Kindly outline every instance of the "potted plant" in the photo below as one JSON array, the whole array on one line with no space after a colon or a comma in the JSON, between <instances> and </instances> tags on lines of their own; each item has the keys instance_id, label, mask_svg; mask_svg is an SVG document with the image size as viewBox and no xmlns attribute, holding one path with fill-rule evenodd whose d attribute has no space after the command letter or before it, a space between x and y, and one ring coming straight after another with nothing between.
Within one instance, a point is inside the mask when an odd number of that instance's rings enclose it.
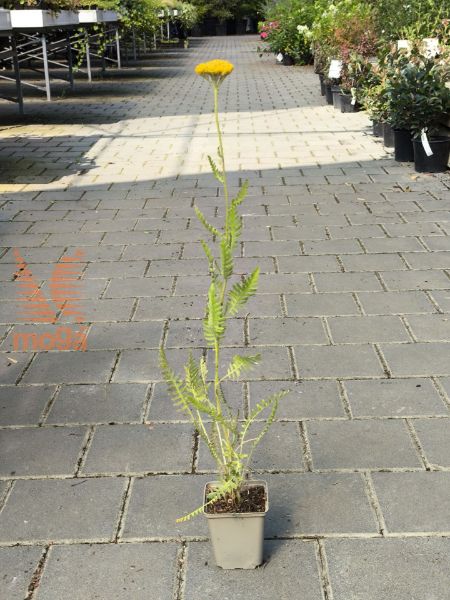
<instances>
[{"instance_id":1,"label":"potted plant","mask_svg":"<svg viewBox=\"0 0 450 600\"><path fill-rule=\"evenodd\" d=\"M450 141L448 137L440 135L442 118L450 112L450 90L446 85L450 69L447 57L441 56L436 57L423 54L418 47L414 47L409 54L395 57L392 68L388 73L387 83L388 117L394 129L396 148L396 159L415 160L416 171L437 172L446 170L449 156Z\"/></svg>"},{"instance_id":2,"label":"potted plant","mask_svg":"<svg viewBox=\"0 0 450 600\"><path fill-rule=\"evenodd\" d=\"M238 313L257 289L259 268L232 285L234 252L238 246L242 223L238 210L247 193L248 181L241 187L235 198L230 198L219 117L219 90L222 83L233 70L233 64L222 60L215 60L196 66L196 72L212 85L214 97L214 113L218 139L218 164L209 156L209 161L213 174L223 188L224 204L224 224L218 228L209 223L197 206L195 211L199 220L215 243L216 250L202 240L202 245L209 265L210 279L203 327L205 343L209 350L209 359L202 358L197 362L190 354L182 377L176 374L169 365L164 349L160 350L161 369L171 397L177 407L189 417L217 465L219 477L206 485L201 506L178 521L185 521L201 513L206 515L217 565L227 569L256 567L262 563L264 518L269 506L266 482L248 480L252 454L274 420L279 401L284 393L277 393L258 403L244 416L233 412L223 392L222 383L236 378L259 361L259 355L234 355L225 370L222 365L222 345L227 329L228 319ZM262 423L255 423L265 412L267 416Z\"/></svg>"}]
</instances>

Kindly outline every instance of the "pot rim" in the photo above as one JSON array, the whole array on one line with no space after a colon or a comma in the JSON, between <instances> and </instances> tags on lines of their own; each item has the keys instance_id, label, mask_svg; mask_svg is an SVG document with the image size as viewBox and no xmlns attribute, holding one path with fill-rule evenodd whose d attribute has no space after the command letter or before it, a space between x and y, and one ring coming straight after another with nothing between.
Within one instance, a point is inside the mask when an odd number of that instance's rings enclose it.
<instances>
[{"instance_id":1,"label":"pot rim","mask_svg":"<svg viewBox=\"0 0 450 600\"><path fill-rule=\"evenodd\" d=\"M427 138L430 143L441 143L450 142L450 137L444 136L431 136ZM412 139L413 143L422 143L420 137L413 137Z\"/></svg>"},{"instance_id":2,"label":"pot rim","mask_svg":"<svg viewBox=\"0 0 450 600\"><path fill-rule=\"evenodd\" d=\"M244 487L250 487L263 486L265 490L266 501L265 506L265 511L261 512L233 513L228 513L212 514L208 513L203 510L204 515L209 519L232 518L249 518L264 517L267 513L269 509L268 488L267 482L264 480L248 480ZM205 502L206 499L206 490L209 485L219 484L219 481L210 481L205 483L203 497Z\"/></svg>"}]
</instances>

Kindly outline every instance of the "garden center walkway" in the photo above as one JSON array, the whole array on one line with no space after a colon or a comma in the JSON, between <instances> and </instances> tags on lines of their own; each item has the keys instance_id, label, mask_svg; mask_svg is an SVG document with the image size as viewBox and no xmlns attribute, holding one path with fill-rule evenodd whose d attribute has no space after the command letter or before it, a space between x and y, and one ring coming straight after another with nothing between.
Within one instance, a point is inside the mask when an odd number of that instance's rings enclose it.
<instances>
[{"instance_id":1,"label":"garden center walkway","mask_svg":"<svg viewBox=\"0 0 450 600\"><path fill-rule=\"evenodd\" d=\"M365 114L343 115L326 106L311 68L278 67L271 56L258 57L255 38L196 39L190 51L179 50L147 60L144 70L115 73L91 88L81 82L74 94L48 106L36 97L28 106L28 124L14 125L14 107L0 104L0 115L10 124L0 132L1 207L0 400L0 597L5 600L181 600L228 599L375 600L447 600L450 587L450 182L447 176L415 176L410 165L397 165L370 134ZM267 565L255 572L223 572L213 566L203 518L178 526L174 519L197 506L212 465L190 427L168 402L157 364L157 350L162 340L175 364L181 365L188 347L198 351L207 269L198 241L203 235L191 209L194 201L213 219L222 213L222 200L205 158L216 146L208 84L192 73L195 63L215 57L230 59L237 68L221 91L228 163L234 187L248 177L251 195L243 208L245 228L237 268L243 274L259 263L262 273L259 293L249 307L249 316L234 321L226 345L261 349L264 359L247 382L232 387L233 401L247 408L273 389L291 388L254 464L269 482L271 507L267 525ZM56 260L81 250L83 317L90 325L87 352L37 351L11 352L16 331L49 332L51 325L20 325L13 247L18 249L48 298Z\"/></svg>"}]
</instances>

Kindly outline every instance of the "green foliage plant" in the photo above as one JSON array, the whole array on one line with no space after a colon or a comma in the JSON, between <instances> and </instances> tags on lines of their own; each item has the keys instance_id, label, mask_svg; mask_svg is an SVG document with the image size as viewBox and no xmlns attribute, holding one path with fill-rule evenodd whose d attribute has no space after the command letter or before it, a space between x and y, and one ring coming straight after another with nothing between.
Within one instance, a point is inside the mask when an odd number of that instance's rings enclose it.
<instances>
[{"instance_id":1,"label":"green foliage plant","mask_svg":"<svg viewBox=\"0 0 450 600\"><path fill-rule=\"evenodd\" d=\"M450 64L448 50L435 57L424 55L419 45L414 45L410 54L403 51L395 52L391 57L386 76L386 92L388 119L393 128L412 130L414 137L419 137L422 130L426 130L429 135L434 135L439 132L441 119L450 113L450 90L448 86L450 70Z\"/></svg>"},{"instance_id":2,"label":"green foliage plant","mask_svg":"<svg viewBox=\"0 0 450 600\"><path fill-rule=\"evenodd\" d=\"M177 408L189 417L217 465L220 481L217 487L208 494L204 504L178 521L185 521L203 512L206 507L224 498L233 507L239 507L241 491L248 476L253 452L274 421L279 401L286 392L276 393L255 405L246 416L233 411L223 392L222 385L228 381L238 379L240 375L260 361L260 355L234 355L227 366L222 366L222 344L226 334L228 320L238 314L257 290L259 268L255 268L251 274L232 284L234 255L239 242L243 222L238 210L247 195L248 182L244 183L235 197L231 198L228 184L222 133L219 117L219 89L224 80L233 70L231 63L221 60L214 60L197 66L195 71L212 85L214 100L214 117L218 140L218 160L208 157L213 174L223 189L225 216L223 226L218 228L209 222L199 208L195 207L196 215L215 245L215 250L205 241L201 241L209 266L210 282L203 325L204 341L210 357L208 361L203 357L196 361L191 354L184 368L184 376L178 376L170 366L164 348L159 349L161 369L171 397ZM267 418L260 417L264 412Z\"/></svg>"}]
</instances>

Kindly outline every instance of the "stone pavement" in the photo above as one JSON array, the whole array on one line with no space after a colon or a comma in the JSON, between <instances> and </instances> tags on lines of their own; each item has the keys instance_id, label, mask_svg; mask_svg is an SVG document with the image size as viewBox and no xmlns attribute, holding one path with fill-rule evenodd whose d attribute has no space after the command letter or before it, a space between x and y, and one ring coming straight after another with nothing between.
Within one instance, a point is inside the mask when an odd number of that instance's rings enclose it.
<instances>
[{"instance_id":1,"label":"stone pavement","mask_svg":"<svg viewBox=\"0 0 450 600\"><path fill-rule=\"evenodd\" d=\"M196 39L192 48L154 56L135 69L111 74L92 88L81 82L74 93L48 106L38 97L29 102L27 122L14 124L14 107L0 105L0 116L6 124L0 135L1 200L0 407L0 597L5 600L201 600L205 598L335 600L448 600L450 585L450 181L448 176L417 176L409 165L397 165L370 134L365 114L343 115L326 106L318 93L318 79L309 68L285 68L256 53L257 38ZM227 159L234 188L249 178L249 197L243 208L245 227L237 265L239 274L261 265L261 285L246 315L230 325L226 354L241 348L263 352L263 362L246 381L229 387L234 402L246 410L268 392L287 387L292 391L283 402L276 422L262 445L253 467L269 481L271 508L267 523L266 566L254 572L221 572L213 565L203 518L178 526L174 519L199 504L203 482L212 477L212 466L190 425L171 407L157 366L157 349L162 342L174 364L181 365L188 348L203 352L200 334L208 270L198 241L204 235L192 212L195 201L214 222L223 212L220 192L208 169L207 157L216 147L209 85L192 73L195 63L217 56L235 62L236 70L221 90ZM84 320L89 324L88 351L13 351L15 332L48 333L50 325L20 323L13 248L20 249L44 295L49 295L55 262L81 248L86 255L80 265Z\"/></svg>"}]
</instances>

